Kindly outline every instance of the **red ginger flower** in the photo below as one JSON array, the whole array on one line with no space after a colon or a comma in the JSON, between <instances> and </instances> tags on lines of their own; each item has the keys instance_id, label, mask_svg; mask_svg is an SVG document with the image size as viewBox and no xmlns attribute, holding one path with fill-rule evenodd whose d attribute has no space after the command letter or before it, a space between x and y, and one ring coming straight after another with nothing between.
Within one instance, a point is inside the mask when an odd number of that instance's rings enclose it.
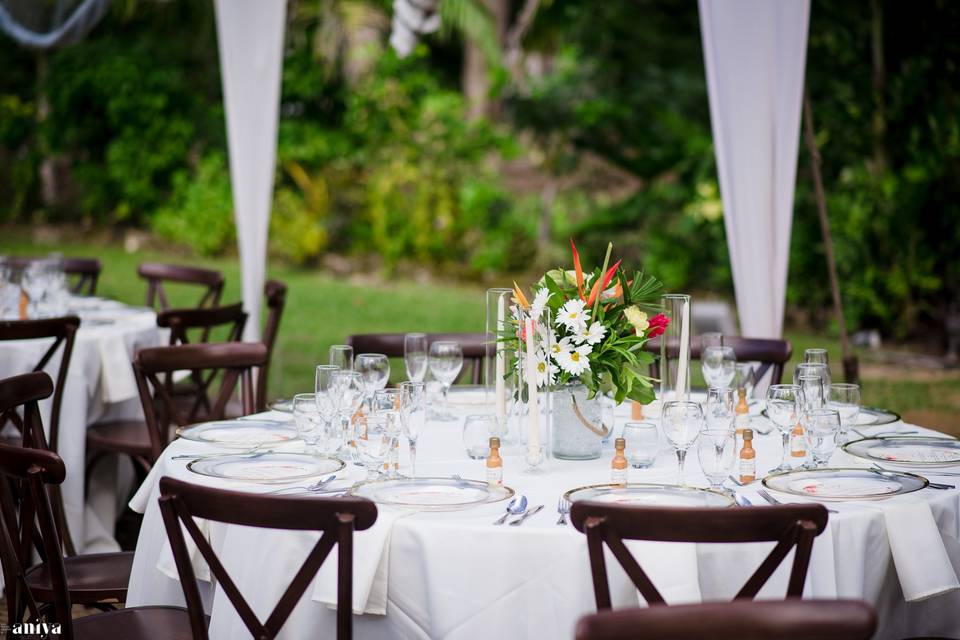
<instances>
[{"instance_id":1,"label":"red ginger flower","mask_svg":"<svg viewBox=\"0 0 960 640\"><path fill-rule=\"evenodd\" d=\"M649 319L648 338L654 338L663 334L670 323L670 318L662 314L658 314Z\"/></svg>"}]
</instances>

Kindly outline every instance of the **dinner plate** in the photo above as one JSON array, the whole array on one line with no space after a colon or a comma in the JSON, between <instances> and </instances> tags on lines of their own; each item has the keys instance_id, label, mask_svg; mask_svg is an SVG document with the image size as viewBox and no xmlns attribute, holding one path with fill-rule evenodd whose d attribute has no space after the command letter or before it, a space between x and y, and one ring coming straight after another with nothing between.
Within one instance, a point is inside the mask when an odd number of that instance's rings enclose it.
<instances>
[{"instance_id":1,"label":"dinner plate","mask_svg":"<svg viewBox=\"0 0 960 640\"><path fill-rule=\"evenodd\" d=\"M345 463L337 459L321 458L310 454L266 452L254 454L225 454L221 456L210 456L191 461L186 468L197 474L216 478L256 483L284 483L305 480L319 476L338 472L345 467Z\"/></svg>"},{"instance_id":2,"label":"dinner plate","mask_svg":"<svg viewBox=\"0 0 960 640\"><path fill-rule=\"evenodd\" d=\"M684 507L727 507L735 505L731 496L713 490L680 486L638 483L632 483L627 485L607 484L589 485L569 490L563 496L571 502L586 500L605 503L646 506Z\"/></svg>"},{"instance_id":3,"label":"dinner plate","mask_svg":"<svg viewBox=\"0 0 960 640\"><path fill-rule=\"evenodd\" d=\"M178 432L179 437L189 440L229 447L248 447L289 442L300 438L294 424L278 421L246 419L236 419L207 422L181 428Z\"/></svg>"},{"instance_id":4,"label":"dinner plate","mask_svg":"<svg viewBox=\"0 0 960 640\"><path fill-rule=\"evenodd\" d=\"M370 481L355 486L348 492L352 495L369 499L379 504L433 511L457 510L501 501L511 497L516 493L512 488L504 486L490 486L487 482L447 477L403 478Z\"/></svg>"},{"instance_id":5,"label":"dinner plate","mask_svg":"<svg viewBox=\"0 0 960 640\"><path fill-rule=\"evenodd\" d=\"M960 440L944 437L893 435L895 436L871 437L853 441L844 445L843 449L848 453L859 458L907 467L922 467L935 468L960 465Z\"/></svg>"},{"instance_id":6,"label":"dinner plate","mask_svg":"<svg viewBox=\"0 0 960 640\"><path fill-rule=\"evenodd\" d=\"M796 470L770 475L763 479L763 483L767 488L781 493L825 501L864 500L878 500L919 490L927 486L928 482L925 478L913 474L896 471L883 471L859 468L823 468L825 469Z\"/></svg>"}]
</instances>

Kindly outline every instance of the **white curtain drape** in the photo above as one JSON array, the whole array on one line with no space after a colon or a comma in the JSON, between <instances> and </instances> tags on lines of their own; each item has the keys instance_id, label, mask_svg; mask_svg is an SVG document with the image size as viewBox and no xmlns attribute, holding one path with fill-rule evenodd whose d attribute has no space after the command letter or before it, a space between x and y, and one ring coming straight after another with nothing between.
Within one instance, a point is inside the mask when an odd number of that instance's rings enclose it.
<instances>
[{"instance_id":1,"label":"white curtain drape","mask_svg":"<svg viewBox=\"0 0 960 640\"><path fill-rule=\"evenodd\" d=\"M727 237L742 336L778 338L782 334L806 53L810 0L698 0L714 143Z\"/></svg>"},{"instance_id":2,"label":"white curtain drape","mask_svg":"<svg viewBox=\"0 0 960 640\"><path fill-rule=\"evenodd\" d=\"M266 267L267 238L272 199L277 141L277 128L286 10L286 0L215 0L220 62L227 127L231 181L242 278L243 305L249 316L244 336L246 341L257 341L260 335L260 314Z\"/></svg>"}]
</instances>

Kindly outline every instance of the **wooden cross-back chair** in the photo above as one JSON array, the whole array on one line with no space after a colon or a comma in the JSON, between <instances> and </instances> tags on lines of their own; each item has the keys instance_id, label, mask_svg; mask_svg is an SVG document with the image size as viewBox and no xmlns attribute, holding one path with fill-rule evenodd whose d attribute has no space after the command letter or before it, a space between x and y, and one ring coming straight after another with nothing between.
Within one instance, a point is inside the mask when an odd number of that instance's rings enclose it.
<instances>
[{"instance_id":1,"label":"wooden cross-back chair","mask_svg":"<svg viewBox=\"0 0 960 640\"><path fill-rule=\"evenodd\" d=\"M353 534L371 527L377 519L377 506L369 500L351 497L329 498L261 495L211 488L163 476L160 480L160 507L193 626L194 639L206 640L207 632L203 617L203 605L183 531L184 527L209 567L218 587L225 593L253 638L267 640L276 637L333 548L337 545L337 640L346 640L351 638ZM315 531L323 533L264 623L254 613L193 518L244 526L301 531Z\"/></svg>"},{"instance_id":2,"label":"wooden cross-back chair","mask_svg":"<svg viewBox=\"0 0 960 640\"><path fill-rule=\"evenodd\" d=\"M144 422L119 422L94 424L87 431L87 452L93 453L87 467L87 474L101 458L109 454L125 454L130 456L139 470L145 475L170 441L170 425L181 427L191 423L189 417L178 404L165 383L166 375L174 371L185 370L206 372L214 369L223 375L206 420L218 420L224 417L227 404L239 383L243 415L252 414L256 408L251 369L263 367L266 360L266 347L259 343L208 343L149 348L138 351L134 359L133 366L145 418Z\"/></svg>"},{"instance_id":3,"label":"wooden cross-back chair","mask_svg":"<svg viewBox=\"0 0 960 640\"><path fill-rule=\"evenodd\" d=\"M120 552L77 555L69 533L59 484L54 483L46 486L59 542L62 544L63 561L66 574L66 586L73 602L102 609L113 609L112 601L124 602L126 596L133 559L133 552ZM24 426L22 448L48 452L37 402L49 396L53 388L51 379L46 373L38 372L11 377L0 381L0 407L8 411L22 406ZM37 545L42 536L40 530L33 530L28 538L24 538L24 533L10 530L11 538L20 539L18 561L23 571L22 579L28 585L33 596L42 603L53 604L54 598L51 570L44 549ZM31 508L24 500L30 495L20 480L6 478L0 489L0 507L9 512ZM41 559L41 564L34 564L33 550ZM8 524L14 520L7 518Z\"/></svg>"},{"instance_id":4,"label":"wooden cross-back chair","mask_svg":"<svg viewBox=\"0 0 960 640\"><path fill-rule=\"evenodd\" d=\"M457 380L462 380L468 375L471 384L482 384L483 366L484 359L487 355L488 347L485 334L481 333L427 333L428 345L441 340L460 343L464 359L464 366ZM404 333L372 333L370 334L357 334L348 336L345 342L354 348L355 354L366 353L376 353L383 354L391 358L404 358Z\"/></svg>"},{"instance_id":5,"label":"wooden cross-back chair","mask_svg":"<svg viewBox=\"0 0 960 640\"><path fill-rule=\"evenodd\" d=\"M788 340L774 339L751 338L723 335L723 346L733 347L738 362L757 362L758 366L754 372L754 377L757 382L770 370L771 374L770 384L781 384L784 368L792 356L792 345ZM697 336L691 339L690 354L691 359L700 359L702 352L701 338ZM646 343L644 350L657 355L661 354L660 338L654 338ZM667 343L667 357L672 359L679 358L679 344ZM650 365L651 376L659 379L659 360Z\"/></svg>"},{"instance_id":6,"label":"wooden cross-back chair","mask_svg":"<svg viewBox=\"0 0 960 640\"><path fill-rule=\"evenodd\" d=\"M708 638L721 640L870 640L877 626L876 613L867 603L855 600L804 600L790 598L784 601L769 601L697 604L664 607L660 606L603 612L586 616L579 621L576 628L575 640L701 640Z\"/></svg>"},{"instance_id":7,"label":"wooden cross-back chair","mask_svg":"<svg viewBox=\"0 0 960 640\"><path fill-rule=\"evenodd\" d=\"M49 451L0 444L0 473L8 482L0 483L0 561L3 567L7 605L8 624L11 630L16 623L47 624L40 633L26 635L34 638L95 640L111 637L133 640L152 639L189 640L192 636L190 623L186 610L178 607L152 607L128 608L85 617L73 620L71 614L73 600L69 586L71 577L61 553L61 544L48 489L59 486L65 478L66 470L60 457ZM39 592L30 577L30 571L21 560L24 547L36 549L44 560L49 582L49 594ZM15 482L22 487L19 505L14 505L9 487Z\"/></svg>"},{"instance_id":8,"label":"wooden cross-back chair","mask_svg":"<svg viewBox=\"0 0 960 640\"><path fill-rule=\"evenodd\" d=\"M827 509L817 503L749 508L670 508L604 504L585 501L572 504L571 519L577 529L586 534L598 611L612 607L604 555L604 544L609 548L648 604L664 604L664 599L625 545L623 540L637 540L698 543L776 542L777 544L736 595L735 599L753 599L791 550L796 548L786 596L801 597L814 539L827 526L828 514Z\"/></svg>"},{"instance_id":9,"label":"wooden cross-back chair","mask_svg":"<svg viewBox=\"0 0 960 640\"><path fill-rule=\"evenodd\" d=\"M146 306L166 311L170 306L164 286L165 282L170 282L200 286L205 289L196 307L213 307L218 306L224 285L224 277L221 272L215 270L160 263L144 263L138 266L138 275L146 280L148 284L146 298Z\"/></svg>"},{"instance_id":10,"label":"wooden cross-back chair","mask_svg":"<svg viewBox=\"0 0 960 640\"><path fill-rule=\"evenodd\" d=\"M54 387L49 430L49 448L57 452L59 432L59 423L64 387L67 377L76 335L81 322L75 315L66 317L32 320L0 321L0 341L52 339L53 341L33 368L34 372L42 371L49 363L58 350L62 350ZM0 416L0 429L10 422L20 430L23 426L19 416L13 411L1 411Z\"/></svg>"},{"instance_id":11,"label":"wooden cross-back chair","mask_svg":"<svg viewBox=\"0 0 960 640\"><path fill-rule=\"evenodd\" d=\"M70 291L75 294L91 296L95 295L99 278L102 268L101 262L94 258L72 257L59 258L59 260L68 279ZM33 262L45 258L31 257L12 257L5 260L5 264L14 269L25 269Z\"/></svg>"}]
</instances>

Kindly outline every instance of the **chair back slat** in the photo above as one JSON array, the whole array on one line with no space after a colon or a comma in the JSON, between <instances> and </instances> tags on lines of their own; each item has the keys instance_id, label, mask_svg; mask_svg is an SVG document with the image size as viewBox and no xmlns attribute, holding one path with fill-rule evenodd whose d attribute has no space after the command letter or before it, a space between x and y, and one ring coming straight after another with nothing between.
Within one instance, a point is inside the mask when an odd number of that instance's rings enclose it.
<instances>
[{"instance_id":1,"label":"chair back slat","mask_svg":"<svg viewBox=\"0 0 960 640\"><path fill-rule=\"evenodd\" d=\"M257 411L266 411L268 377L281 321L285 307L287 291L287 285L278 280L269 280L265 286L265 295L267 311L267 316L262 335L262 341L267 348L267 365L260 370L257 377L257 396L258 402Z\"/></svg>"},{"instance_id":2,"label":"chair back slat","mask_svg":"<svg viewBox=\"0 0 960 640\"><path fill-rule=\"evenodd\" d=\"M575 527L586 534L598 610L611 608L611 601L604 555L604 545L608 546L635 586L650 604L664 603L663 597L624 544L624 540L700 543L778 542L737 594L735 599L751 599L757 594L791 550L796 549L787 590L787 596L801 596L814 538L826 528L828 513L820 504L782 505L747 509L729 508L670 508L604 504L586 501L574 503L571 509L571 519Z\"/></svg>"},{"instance_id":3,"label":"chair back slat","mask_svg":"<svg viewBox=\"0 0 960 640\"><path fill-rule=\"evenodd\" d=\"M257 495L195 485L165 476L160 481L160 507L189 610L195 638L207 639L202 603L183 533L186 529L217 582L254 638L275 638L336 544L339 546L338 566L337 639L345 640L351 636L352 590L349 578L352 574L352 538L354 531L366 530L375 522L377 515L376 504L361 498L315 498ZM238 525L277 529L318 531L321 535L264 623L255 614L195 522L195 518Z\"/></svg>"},{"instance_id":4,"label":"chair back slat","mask_svg":"<svg viewBox=\"0 0 960 640\"><path fill-rule=\"evenodd\" d=\"M739 362L758 362L754 377L759 382L768 371L772 372L770 384L780 384L785 367L792 355L792 345L788 340L752 338L723 335L723 345L732 347ZM702 342L699 336L691 338L690 353L691 359L700 359L702 352ZM644 350L657 355L661 354L660 338L654 338L646 343ZM677 358L679 354L679 344L667 344L667 358ZM650 367L652 377L659 377L659 362L655 361Z\"/></svg>"},{"instance_id":5,"label":"chair back slat","mask_svg":"<svg viewBox=\"0 0 960 640\"><path fill-rule=\"evenodd\" d=\"M143 263L138 268L138 275L147 281L147 287L146 306L166 311L170 306L164 286L165 281L184 284L196 285L204 288L203 293L196 307L215 307L219 305L219 300L223 290L224 278L221 272L209 269L159 263Z\"/></svg>"},{"instance_id":6,"label":"chair back slat","mask_svg":"<svg viewBox=\"0 0 960 640\"><path fill-rule=\"evenodd\" d=\"M457 379L458 382L465 379L471 384L481 384L485 359L490 351L485 334L481 333L427 333L428 344L439 341L450 341L460 343L464 359L464 367ZM404 354L404 333L373 333L371 334L355 334L347 337L346 343L354 347L354 353L380 353L392 358L402 358Z\"/></svg>"}]
</instances>

